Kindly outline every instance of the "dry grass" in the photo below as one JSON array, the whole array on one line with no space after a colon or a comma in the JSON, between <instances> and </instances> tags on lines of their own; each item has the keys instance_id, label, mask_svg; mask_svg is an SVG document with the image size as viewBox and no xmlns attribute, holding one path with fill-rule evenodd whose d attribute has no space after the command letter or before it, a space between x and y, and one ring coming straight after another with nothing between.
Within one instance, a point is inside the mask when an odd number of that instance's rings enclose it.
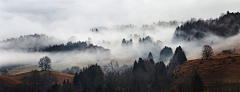
<instances>
[{"instance_id":1,"label":"dry grass","mask_svg":"<svg viewBox=\"0 0 240 92\"><path fill-rule=\"evenodd\" d=\"M62 83L64 80L65 78L66 82L68 78L71 83L73 80L74 75L65 74L65 73L56 72L52 71L52 74L56 76L58 80L58 83L61 84L62 84ZM23 78L31 75L31 72L25 72L27 73L23 73L12 75L6 76L7 78L14 79L20 81L22 81ZM49 71L40 71L40 75L41 75L48 72Z\"/></svg>"},{"instance_id":2,"label":"dry grass","mask_svg":"<svg viewBox=\"0 0 240 92\"><path fill-rule=\"evenodd\" d=\"M175 68L172 72L174 73L173 82L176 83L181 83L179 82L186 80L184 79L189 79L193 78L190 76L193 75L195 71L196 70L199 75L200 75L204 84L208 84L210 82L214 82L218 81L231 83L235 83L239 81L240 83L240 55L236 54L232 54L230 55L224 55L216 56L212 57L212 60L208 58L209 59L198 59L186 61L184 64L175 67ZM177 76L176 80L175 77L175 76Z\"/></svg>"},{"instance_id":3,"label":"dry grass","mask_svg":"<svg viewBox=\"0 0 240 92\"><path fill-rule=\"evenodd\" d=\"M22 82L12 79L6 77L0 76L0 85L3 86L13 87L14 86L21 83Z\"/></svg>"}]
</instances>

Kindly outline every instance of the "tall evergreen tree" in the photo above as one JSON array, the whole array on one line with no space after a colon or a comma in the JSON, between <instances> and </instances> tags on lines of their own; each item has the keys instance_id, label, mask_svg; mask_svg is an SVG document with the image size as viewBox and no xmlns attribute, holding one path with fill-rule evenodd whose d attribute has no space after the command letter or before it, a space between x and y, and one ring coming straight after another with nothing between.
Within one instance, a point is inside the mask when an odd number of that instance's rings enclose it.
<instances>
[{"instance_id":1,"label":"tall evergreen tree","mask_svg":"<svg viewBox=\"0 0 240 92\"><path fill-rule=\"evenodd\" d=\"M76 86L79 86L79 82L78 84L79 80L79 77L77 73L76 72L73 80L73 84Z\"/></svg>"},{"instance_id":2,"label":"tall evergreen tree","mask_svg":"<svg viewBox=\"0 0 240 92\"><path fill-rule=\"evenodd\" d=\"M166 73L166 68L165 64L161 61L157 63L156 62L155 68L156 72L161 75L165 75Z\"/></svg>"},{"instance_id":3,"label":"tall evergreen tree","mask_svg":"<svg viewBox=\"0 0 240 92\"><path fill-rule=\"evenodd\" d=\"M64 78L63 85L67 84L66 83L65 80Z\"/></svg>"},{"instance_id":4,"label":"tall evergreen tree","mask_svg":"<svg viewBox=\"0 0 240 92\"><path fill-rule=\"evenodd\" d=\"M154 65L154 60L152 59L150 59L150 63Z\"/></svg>"},{"instance_id":5,"label":"tall evergreen tree","mask_svg":"<svg viewBox=\"0 0 240 92\"><path fill-rule=\"evenodd\" d=\"M153 59L153 56L151 52L150 52L148 56L148 60Z\"/></svg>"},{"instance_id":6,"label":"tall evergreen tree","mask_svg":"<svg viewBox=\"0 0 240 92\"><path fill-rule=\"evenodd\" d=\"M191 86L192 92L203 92L204 88L204 86L200 76L195 72L195 73L192 79L192 84L191 82L192 85Z\"/></svg>"},{"instance_id":7,"label":"tall evergreen tree","mask_svg":"<svg viewBox=\"0 0 240 92\"><path fill-rule=\"evenodd\" d=\"M104 92L101 86L99 84L98 87L95 91L96 92Z\"/></svg>"},{"instance_id":8,"label":"tall evergreen tree","mask_svg":"<svg viewBox=\"0 0 240 92\"><path fill-rule=\"evenodd\" d=\"M170 59L171 57L172 59L173 53L173 52L171 48L166 46L161 50L160 55L160 56L159 60L162 61L169 61Z\"/></svg>"},{"instance_id":9,"label":"tall evergreen tree","mask_svg":"<svg viewBox=\"0 0 240 92\"><path fill-rule=\"evenodd\" d=\"M68 86L70 83L68 78L67 81Z\"/></svg>"},{"instance_id":10,"label":"tall evergreen tree","mask_svg":"<svg viewBox=\"0 0 240 92\"><path fill-rule=\"evenodd\" d=\"M180 46L176 48L174 55L170 61L169 66L170 69L172 69L176 66L182 64L186 61L187 61L187 59L185 53L181 47L182 46Z\"/></svg>"}]
</instances>

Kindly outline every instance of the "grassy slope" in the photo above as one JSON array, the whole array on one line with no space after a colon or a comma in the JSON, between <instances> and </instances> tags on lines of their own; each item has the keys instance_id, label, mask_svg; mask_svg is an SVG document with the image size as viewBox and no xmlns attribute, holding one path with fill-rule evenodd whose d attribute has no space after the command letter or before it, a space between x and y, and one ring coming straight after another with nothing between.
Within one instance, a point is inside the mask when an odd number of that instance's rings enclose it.
<instances>
[{"instance_id":1,"label":"grassy slope","mask_svg":"<svg viewBox=\"0 0 240 92\"><path fill-rule=\"evenodd\" d=\"M6 77L0 76L0 85L3 86L1 85L8 86L12 86L12 87L16 85L21 83L22 82L12 79Z\"/></svg>"},{"instance_id":2,"label":"grassy slope","mask_svg":"<svg viewBox=\"0 0 240 92\"><path fill-rule=\"evenodd\" d=\"M218 81L227 82L231 82L236 83L237 81L240 82L240 55L234 54L230 54L232 55L226 55L216 56L212 57L212 60L203 59L198 59L186 61L184 64L176 66L174 70L172 72L174 73L173 82L175 83L179 83L187 79L191 79L192 78L191 76L194 72L194 70L197 70L197 72L200 76L201 77L204 84L208 84L210 82ZM178 77L175 79L176 75ZM234 59L234 58L236 58L235 62ZM199 63L202 62L202 64ZM224 62L225 60L225 64Z\"/></svg>"},{"instance_id":3,"label":"grassy slope","mask_svg":"<svg viewBox=\"0 0 240 92\"><path fill-rule=\"evenodd\" d=\"M65 79L66 81L68 78L71 83L73 80L74 75L64 74L66 73L54 72L52 70L52 74L53 74L57 77L58 81L58 83L62 84L63 80ZM25 72L27 73L23 73L12 75L6 76L7 78L14 79L20 81L26 76L30 76L31 72ZM49 72L47 71L40 71L40 75Z\"/></svg>"}]
</instances>

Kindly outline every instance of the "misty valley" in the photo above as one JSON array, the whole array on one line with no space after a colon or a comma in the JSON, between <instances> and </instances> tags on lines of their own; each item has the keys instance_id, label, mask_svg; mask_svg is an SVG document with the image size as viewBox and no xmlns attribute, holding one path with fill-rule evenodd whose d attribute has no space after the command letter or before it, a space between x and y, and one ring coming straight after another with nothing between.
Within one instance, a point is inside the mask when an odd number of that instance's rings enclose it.
<instances>
[{"instance_id":1,"label":"misty valley","mask_svg":"<svg viewBox=\"0 0 240 92\"><path fill-rule=\"evenodd\" d=\"M100 5L92 3L92 1L67 1L61 0L54 3L38 1L25 1L19 5L10 1L0 0L0 88L0 92L240 92L240 40L240 13L237 11L228 11L224 8L218 9L223 12L216 11L218 13L203 13L202 8L196 12L204 14L191 16L182 11L186 9L170 2L174 1L164 1L168 4L172 4L180 9L176 11L176 15L169 13L168 9L163 8L164 14L152 13L160 8L155 5L155 1L147 1L141 0L137 2L141 5L134 7L121 1L113 1L108 3L118 2L121 5L112 6L108 6L97 0ZM159 19L167 18L168 21L158 21L155 16L163 17ZM142 6L142 4L149 4L151 2L151 8ZM213 12L214 6L211 7L212 1L208 6ZM189 4L187 9L192 12L190 8L193 4ZM174 20L176 18L183 18L183 20ZM45 4L47 8L40 8ZM180 17L186 14L187 18ZM200 6L207 3L199 3ZM236 3L239 1L228 1ZM232 6L232 3L225 3ZM140 11L145 10L146 14ZM175 8L169 8L170 11ZM115 8L120 11L116 12ZM183 15L179 14L180 10ZM207 16L211 14L211 18ZM132 3L137 1L127 2ZM103 8L104 6L109 8ZM120 18L119 16L125 16ZM14 5L14 7L9 6Z\"/></svg>"}]
</instances>

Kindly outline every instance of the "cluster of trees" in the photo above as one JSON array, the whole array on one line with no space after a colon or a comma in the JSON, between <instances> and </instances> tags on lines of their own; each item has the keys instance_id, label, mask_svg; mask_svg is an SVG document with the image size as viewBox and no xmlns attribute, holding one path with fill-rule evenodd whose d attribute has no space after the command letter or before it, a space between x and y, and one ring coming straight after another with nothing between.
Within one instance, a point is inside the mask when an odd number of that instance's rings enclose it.
<instances>
[{"instance_id":1,"label":"cluster of trees","mask_svg":"<svg viewBox=\"0 0 240 92\"><path fill-rule=\"evenodd\" d=\"M16 64L12 65L0 66L0 71L2 75L0 76L5 76L9 75L9 72L7 72L13 69L13 68L17 68L23 66L23 64Z\"/></svg>"},{"instance_id":2,"label":"cluster of trees","mask_svg":"<svg viewBox=\"0 0 240 92\"><path fill-rule=\"evenodd\" d=\"M142 28L144 30L153 30L157 27L176 27L180 24L182 23L177 21L173 20L175 21L170 21L168 22L164 21L160 21L156 23L154 23L150 25L143 25Z\"/></svg>"},{"instance_id":3,"label":"cluster of trees","mask_svg":"<svg viewBox=\"0 0 240 92\"><path fill-rule=\"evenodd\" d=\"M194 19L194 18L189 21L188 21L182 25L176 28L176 30L174 36L175 40L181 39L189 41L196 39L201 39L207 36L208 33L211 33L218 36L223 37L230 37L238 34L239 33L240 19L240 14L239 12L235 13L226 12L228 13L223 15L220 18L207 20L198 19L200 20Z\"/></svg>"},{"instance_id":4,"label":"cluster of trees","mask_svg":"<svg viewBox=\"0 0 240 92\"><path fill-rule=\"evenodd\" d=\"M74 85L80 88L82 88L86 90L94 90L98 88L100 85L101 89L103 85L104 74L100 66L96 64L97 65L92 65L88 67L83 68L82 71L81 70L79 74L77 73L76 72L74 78L73 83Z\"/></svg>"},{"instance_id":5,"label":"cluster of trees","mask_svg":"<svg viewBox=\"0 0 240 92\"><path fill-rule=\"evenodd\" d=\"M153 43L153 41L151 37L149 36L144 37L146 38L139 38L139 43L142 44L149 43Z\"/></svg>"},{"instance_id":6,"label":"cluster of trees","mask_svg":"<svg viewBox=\"0 0 240 92\"><path fill-rule=\"evenodd\" d=\"M130 45L131 46L133 42L132 43L132 39L128 40L130 41L123 39L122 42L122 46L126 46Z\"/></svg>"},{"instance_id":7,"label":"cluster of trees","mask_svg":"<svg viewBox=\"0 0 240 92\"><path fill-rule=\"evenodd\" d=\"M111 60L109 63L102 67L97 64L92 65L85 67L81 69L78 67L72 67L71 69L75 74L72 82L68 78L62 82L62 84L57 83L56 76L50 71L51 67L51 59L47 56L40 59L39 64L39 68L45 73L41 74L36 70L31 71L31 75L22 79L23 84L16 86L15 90L23 91L27 92L31 91L34 92L38 91L38 92L42 91L53 92L68 92L76 91L85 92L89 91L102 92L159 92L166 92L170 91L173 86L177 86L176 89L179 92L202 92L205 88L201 79L196 70L192 78L184 81L179 84L170 84L174 78L172 71L176 66L184 63L187 59L184 51L181 46L178 46L175 51L170 61L169 65L166 66L163 61L157 62L155 63L153 59L153 55L150 51L146 59L140 58L134 62L132 67L125 66L119 67L119 63L115 60ZM203 50L202 54L204 58L213 56L213 51L211 47L207 45L203 46ZM169 47L166 47L168 53L172 52Z\"/></svg>"},{"instance_id":8,"label":"cluster of trees","mask_svg":"<svg viewBox=\"0 0 240 92\"><path fill-rule=\"evenodd\" d=\"M2 50L3 49L7 49L7 50L11 49L27 51L31 51L30 52L39 50L51 45L58 44L62 43L61 42L61 41L53 37L50 37L43 34L29 34L31 35L27 35L21 36L17 38L12 38L5 40L1 42L0 42Z\"/></svg>"},{"instance_id":9,"label":"cluster of trees","mask_svg":"<svg viewBox=\"0 0 240 92\"><path fill-rule=\"evenodd\" d=\"M183 78L179 79L180 81L180 82L177 86L176 90L179 92L203 92L205 90L208 92L208 91L213 92L229 92L227 91L223 91L215 90L219 88L216 84L209 84L210 86L205 87L200 76L197 72L198 68L198 67L194 70L194 74L190 76L192 77L189 79ZM171 63L170 61L169 67L170 69L173 68L172 65L175 66L175 65L184 63L185 62L181 62L186 60L187 59L183 57L185 56L181 56L185 52L182 52L181 47L178 47L176 50L174 55L172 59L173 61L174 59L178 62L173 62ZM202 58L209 58L213 56L214 55L212 47L208 45L204 45L202 48ZM177 52L180 55L176 55ZM177 76L177 74L175 77L176 80ZM183 58L178 58L181 57ZM215 88L212 88L213 87Z\"/></svg>"},{"instance_id":10,"label":"cluster of trees","mask_svg":"<svg viewBox=\"0 0 240 92\"><path fill-rule=\"evenodd\" d=\"M92 44L88 44L87 42L83 42L79 41L75 43L69 42L65 45L63 44L50 46L46 48L41 50L41 51L46 52L52 52L67 51L71 51L75 50L82 51L87 51L92 53L101 52L107 52L108 54L109 50L108 49L104 49L104 48L100 46L96 46L95 44L95 46Z\"/></svg>"},{"instance_id":11,"label":"cluster of trees","mask_svg":"<svg viewBox=\"0 0 240 92\"><path fill-rule=\"evenodd\" d=\"M129 25L118 25L114 27L118 30L124 31L125 30L134 29L138 27L132 24L127 24Z\"/></svg>"},{"instance_id":12,"label":"cluster of trees","mask_svg":"<svg viewBox=\"0 0 240 92\"><path fill-rule=\"evenodd\" d=\"M187 59L185 53L181 47L180 45L179 47L177 47L173 56L170 61L169 66L170 70L175 68L175 66L182 64L186 61L187 61Z\"/></svg>"},{"instance_id":13,"label":"cluster of trees","mask_svg":"<svg viewBox=\"0 0 240 92\"><path fill-rule=\"evenodd\" d=\"M147 37L139 38L139 44L141 45L145 45L143 46L154 48L155 50L163 45L162 41L158 40L155 42L154 41L150 36L145 36Z\"/></svg>"},{"instance_id":14,"label":"cluster of trees","mask_svg":"<svg viewBox=\"0 0 240 92\"><path fill-rule=\"evenodd\" d=\"M80 73L81 69L77 66L73 66L72 68L71 66L71 69L68 68L62 71L64 73L70 74L73 75L76 73Z\"/></svg>"},{"instance_id":15,"label":"cluster of trees","mask_svg":"<svg viewBox=\"0 0 240 92\"><path fill-rule=\"evenodd\" d=\"M26 88L22 90L25 90L34 91L42 89L46 89L52 86L52 84L56 83L58 81L56 76L54 74L53 75L51 71L47 71L43 73L45 74L40 74L40 72L36 70L32 70L34 71L31 71L31 75L27 77L24 77L22 81L23 81L23 86Z\"/></svg>"},{"instance_id":16,"label":"cluster of trees","mask_svg":"<svg viewBox=\"0 0 240 92\"><path fill-rule=\"evenodd\" d=\"M102 68L98 65L92 65L88 67L83 68L80 72L81 73L76 73L74 77L73 83L76 87L76 90L94 90L98 92L116 92L121 91L144 92L149 91L153 92L162 91L169 91L170 87L168 84L171 83L171 72L175 65L185 63L183 62L187 60L184 52L180 46L176 49L176 50L172 60L170 61L170 65L166 66L163 61L158 62L156 63L154 62L152 53L150 52L147 59L145 59L139 58L139 60L134 62L133 67L123 66L124 67L119 67L119 65L117 61L113 60ZM173 67L173 68L169 68L169 67ZM101 70L103 69L104 71Z\"/></svg>"},{"instance_id":17,"label":"cluster of trees","mask_svg":"<svg viewBox=\"0 0 240 92\"><path fill-rule=\"evenodd\" d=\"M165 61L163 62L168 61L169 61L172 56L173 56L173 52L171 48L166 46L161 50L160 55L159 61L160 60L161 61Z\"/></svg>"}]
</instances>

